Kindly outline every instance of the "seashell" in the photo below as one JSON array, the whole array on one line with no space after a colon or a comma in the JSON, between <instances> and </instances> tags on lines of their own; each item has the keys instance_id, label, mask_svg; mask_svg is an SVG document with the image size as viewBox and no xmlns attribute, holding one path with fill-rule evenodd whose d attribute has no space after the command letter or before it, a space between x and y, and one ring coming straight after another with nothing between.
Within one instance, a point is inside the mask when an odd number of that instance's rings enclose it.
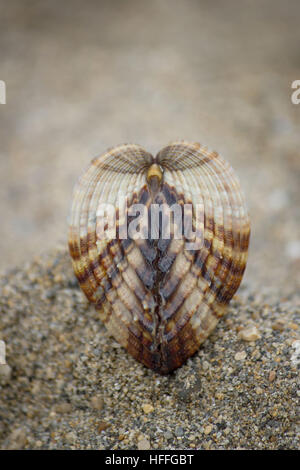
<instances>
[{"instance_id":1,"label":"seashell","mask_svg":"<svg viewBox=\"0 0 300 470\"><path fill-rule=\"evenodd\" d=\"M250 229L249 218L238 180L230 165L216 153L197 143L177 141L163 148L155 158L140 146L128 144L115 147L94 160L76 186L72 205L69 232L69 248L75 273L83 291L99 312L100 317L116 340L136 359L148 367L162 374L168 373L182 365L194 353L213 330L226 311L226 307L238 288L246 266ZM174 223L170 224L169 239L164 232L163 219L169 208ZM136 203L146 210L138 225L131 211ZM115 208L113 216L110 220L103 209L103 205ZM155 221L151 214L154 209L161 214ZM173 213L173 207L183 209L181 214ZM135 222L136 232L130 232L131 222ZM189 224L189 230L184 230Z\"/></svg>"}]
</instances>

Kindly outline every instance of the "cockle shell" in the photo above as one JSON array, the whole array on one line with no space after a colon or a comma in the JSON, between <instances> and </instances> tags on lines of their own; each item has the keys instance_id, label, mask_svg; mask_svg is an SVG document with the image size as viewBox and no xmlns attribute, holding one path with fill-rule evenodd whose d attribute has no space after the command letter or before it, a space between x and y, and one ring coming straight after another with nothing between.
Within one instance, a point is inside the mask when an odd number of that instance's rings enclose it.
<instances>
[{"instance_id":1,"label":"cockle shell","mask_svg":"<svg viewBox=\"0 0 300 470\"><path fill-rule=\"evenodd\" d=\"M246 266L250 230L249 219L240 186L231 166L221 157L200 144L179 141L172 143L161 150L155 158L140 146L128 144L115 147L94 160L75 188L69 228L69 248L75 273L85 295L96 307L109 332L135 358L148 367L162 374L166 374L180 366L197 351L202 342L207 338L225 312L227 305L239 286ZM202 241L200 249L188 249L189 238L185 236L178 240L175 236L175 224L171 231L169 240L163 239L160 225L158 238L153 237L148 227L148 238L120 237L121 230L129 224L128 207L139 203L150 209L153 204L180 205L189 204L192 209L192 226L195 233L194 238ZM103 202L116 207L116 236L106 239L99 235L105 215L98 209ZM126 198L124 215L117 209L118 200ZM198 224L194 209L197 204L202 212L202 223Z\"/></svg>"}]
</instances>

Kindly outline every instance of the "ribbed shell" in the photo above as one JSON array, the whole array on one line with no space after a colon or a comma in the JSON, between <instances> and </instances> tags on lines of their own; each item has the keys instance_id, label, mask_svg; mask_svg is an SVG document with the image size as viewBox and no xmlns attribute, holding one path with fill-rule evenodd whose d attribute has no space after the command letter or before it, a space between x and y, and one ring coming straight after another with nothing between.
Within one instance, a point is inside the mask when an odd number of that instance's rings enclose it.
<instances>
[{"instance_id":1,"label":"ribbed shell","mask_svg":"<svg viewBox=\"0 0 300 470\"><path fill-rule=\"evenodd\" d=\"M148 367L162 374L168 373L181 365L194 353L215 327L240 284L246 264L250 231L249 220L238 180L229 164L216 153L197 143L174 142L161 150L155 158L138 145L122 145L112 149L94 160L75 188L69 231L69 247L75 273L83 291L99 311L100 317L109 331L131 355ZM97 235L101 217L97 211L99 204L110 203L117 206L120 197L127 197L130 204L141 203L149 208L153 203L200 205L204 213L204 226L198 227L204 240L201 249L192 251L186 247L189 240L173 238L171 233L171 240L153 239L118 239L105 240ZM117 212L117 234L129 222ZM155 178L149 179L149 174L157 169L162 172L158 186L152 184Z\"/></svg>"}]
</instances>

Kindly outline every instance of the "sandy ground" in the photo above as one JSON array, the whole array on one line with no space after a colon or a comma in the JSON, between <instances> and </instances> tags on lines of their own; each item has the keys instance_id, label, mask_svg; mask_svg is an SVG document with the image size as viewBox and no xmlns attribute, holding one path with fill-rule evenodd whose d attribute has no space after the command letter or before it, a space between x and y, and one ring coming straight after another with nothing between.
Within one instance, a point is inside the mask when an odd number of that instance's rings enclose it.
<instances>
[{"instance_id":1,"label":"sandy ground","mask_svg":"<svg viewBox=\"0 0 300 470\"><path fill-rule=\"evenodd\" d=\"M62 7L60 2L2 2L0 8L1 80L6 80L8 104L0 105L0 155L1 271L0 338L6 342L8 366L2 367L0 391L0 446L6 448L299 448L296 413L298 403L297 374L299 346L299 301L300 235L299 230L300 106L291 103L291 82L300 78L299 41L299 2L250 1L238 2L216 2L189 0L185 2L158 1L72 2L72 8ZM124 142L139 143L154 153L171 140L178 138L202 142L223 154L238 173L247 199L252 225L251 249L245 278L226 318L194 358L172 376L161 378L139 365L106 334L93 309L87 305L74 280L65 246L67 218L74 183L92 158L112 146ZM257 327L259 337L253 342L244 341L239 333L248 325Z\"/></svg>"}]
</instances>

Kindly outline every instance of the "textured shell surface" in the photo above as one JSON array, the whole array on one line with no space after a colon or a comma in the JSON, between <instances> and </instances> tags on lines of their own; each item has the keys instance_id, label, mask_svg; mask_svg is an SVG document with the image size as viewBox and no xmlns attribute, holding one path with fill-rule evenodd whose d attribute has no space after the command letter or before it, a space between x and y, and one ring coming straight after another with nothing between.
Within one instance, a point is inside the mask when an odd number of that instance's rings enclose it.
<instances>
[{"instance_id":1,"label":"textured shell surface","mask_svg":"<svg viewBox=\"0 0 300 470\"><path fill-rule=\"evenodd\" d=\"M165 147L154 157L139 145L125 144L111 149L93 161L75 187L69 227L69 247L75 274L84 293L95 306L108 330L114 337L133 357L158 373L165 374L179 367L196 352L201 344L209 335L225 312L227 305L239 287L246 265L250 232L249 218L238 180L232 168L221 156L198 143L176 141ZM156 237L151 230L152 219L149 217L145 237L130 236L129 225L134 219L129 209L135 204L144 205L149 211L154 207L173 207L190 208L192 231L196 240L201 240L199 247L190 249L190 237L183 231L182 237L177 236L175 221L171 228L169 238L163 238L160 218ZM115 233L106 232L104 237L106 215L100 210L104 203L115 208L114 220L116 229ZM196 215L196 205L200 215L200 223ZM120 200L126 202L120 207Z\"/></svg>"}]
</instances>

